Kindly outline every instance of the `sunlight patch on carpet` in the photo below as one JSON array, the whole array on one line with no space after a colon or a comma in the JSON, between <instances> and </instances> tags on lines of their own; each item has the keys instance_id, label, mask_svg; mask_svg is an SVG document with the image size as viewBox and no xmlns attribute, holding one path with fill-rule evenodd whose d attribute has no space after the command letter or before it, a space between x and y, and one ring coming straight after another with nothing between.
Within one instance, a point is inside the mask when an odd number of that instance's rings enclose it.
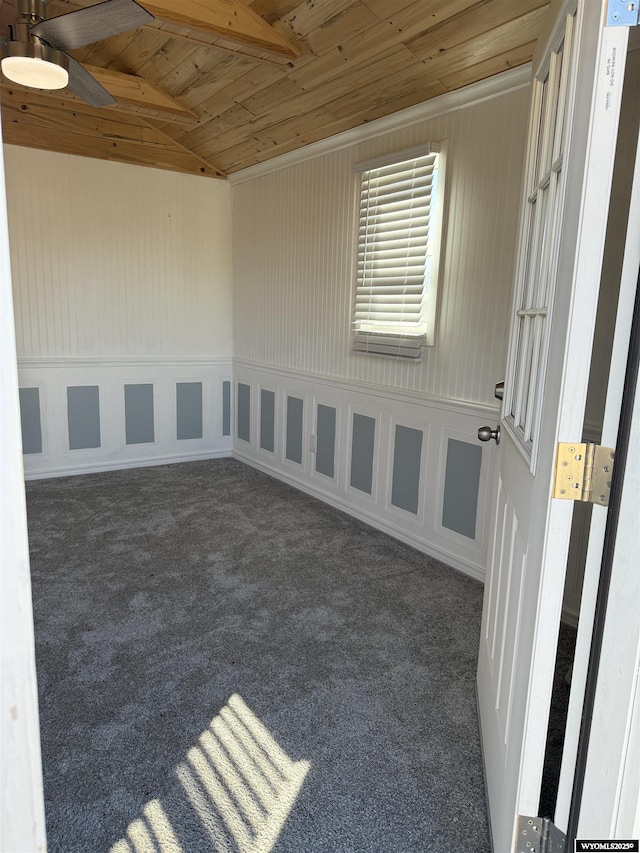
<instances>
[{"instance_id":1,"label":"sunlight patch on carpet","mask_svg":"<svg viewBox=\"0 0 640 853\"><path fill-rule=\"evenodd\" d=\"M199 737L198 744L189 749L184 760L176 767L175 772L192 809L197 815L216 853L270 853L294 805L311 766L307 761L292 761L268 730L239 695L235 693ZM158 800L154 799L145 806L142 817L130 824L124 837L111 847L109 853L185 853L166 813Z\"/></svg>"},{"instance_id":2,"label":"sunlight patch on carpet","mask_svg":"<svg viewBox=\"0 0 640 853\"><path fill-rule=\"evenodd\" d=\"M111 847L110 853L185 853L177 838L169 820L159 800L155 799L146 804L143 810L143 818L134 820L127 829L126 836Z\"/></svg>"}]
</instances>

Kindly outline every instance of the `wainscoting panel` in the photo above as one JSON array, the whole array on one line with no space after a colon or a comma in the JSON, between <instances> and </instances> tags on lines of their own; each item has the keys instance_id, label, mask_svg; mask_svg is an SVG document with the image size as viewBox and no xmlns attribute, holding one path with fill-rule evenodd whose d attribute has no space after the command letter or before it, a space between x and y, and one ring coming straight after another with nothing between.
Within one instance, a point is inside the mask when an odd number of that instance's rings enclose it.
<instances>
[{"instance_id":1,"label":"wainscoting panel","mask_svg":"<svg viewBox=\"0 0 640 853\"><path fill-rule=\"evenodd\" d=\"M232 438L223 431L231 422L230 392L231 363L226 359L109 358L94 361L75 358L19 360L19 374L25 475L27 479L230 455ZM225 386L227 390L227 411L225 416Z\"/></svg>"},{"instance_id":2,"label":"wainscoting panel","mask_svg":"<svg viewBox=\"0 0 640 853\"><path fill-rule=\"evenodd\" d=\"M303 417L304 403L303 399L291 396L287 396L286 425L286 450L285 455L286 459L297 464L302 465L303 461Z\"/></svg>"},{"instance_id":3,"label":"wainscoting panel","mask_svg":"<svg viewBox=\"0 0 640 853\"><path fill-rule=\"evenodd\" d=\"M275 449L275 400L276 396L275 392L269 389L261 388L260 395L260 448L270 453L274 453Z\"/></svg>"},{"instance_id":4,"label":"wainscoting panel","mask_svg":"<svg viewBox=\"0 0 640 853\"><path fill-rule=\"evenodd\" d=\"M70 450L99 448L101 446L99 385L84 385L82 386L67 386L67 395L68 444Z\"/></svg>"},{"instance_id":5,"label":"wainscoting panel","mask_svg":"<svg viewBox=\"0 0 640 853\"><path fill-rule=\"evenodd\" d=\"M234 441L234 456L304 490L480 580L484 579L487 543L485 510L490 502L495 449L477 441L477 428L496 415L496 408L434 398L425 395L245 362L234 363L236 387L243 386L261 396L260 412L251 412L252 435L259 432L260 438ZM271 446L270 428L273 423L273 453L261 448L267 434ZM240 418L241 398L238 394L236 418Z\"/></svg>"},{"instance_id":6,"label":"wainscoting panel","mask_svg":"<svg viewBox=\"0 0 640 853\"><path fill-rule=\"evenodd\" d=\"M351 487L372 496L375 448L376 419L353 411L351 441L350 476L349 483Z\"/></svg>"},{"instance_id":7,"label":"wainscoting panel","mask_svg":"<svg viewBox=\"0 0 640 853\"><path fill-rule=\"evenodd\" d=\"M42 436L40 402L40 388L20 388L19 393L21 416L22 440L24 454L42 453Z\"/></svg>"},{"instance_id":8,"label":"wainscoting panel","mask_svg":"<svg viewBox=\"0 0 640 853\"><path fill-rule=\"evenodd\" d=\"M251 442L251 389L249 384L237 383L237 437L242 440L247 442Z\"/></svg>"},{"instance_id":9,"label":"wainscoting panel","mask_svg":"<svg viewBox=\"0 0 640 853\"><path fill-rule=\"evenodd\" d=\"M336 408L318 403L316 417L316 456L315 471L330 478L334 478L335 468L336 434Z\"/></svg>"},{"instance_id":10,"label":"wainscoting panel","mask_svg":"<svg viewBox=\"0 0 640 853\"><path fill-rule=\"evenodd\" d=\"M155 438L153 396L153 383L141 383L139 384L128 384L124 385L125 405L125 431L127 444L136 444L153 443Z\"/></svg>"},{"instance_id":11,"label":"wainscoting panel","mask_svg":"<svg viewBox=\"0 0 640 853\"><path fill-rule=\"evenodd\" d=\"M203 434L203 411L202 382L177 382L176 387L176 400L177 440L201 439Z\"/></svg>"},{"instance_id":12,"label":"wainscoting panel","mask_svg":"<svg viewBox=\"0 0 640 853\"><path fill-rule=\"evenodd\" d=\"M423 439L424 431L396 423L395 430L393 458L391 497L391 504L395 507L403 509L416 515L418 515L420 477Z\"/></svg>"},{"instance_id":13,"label":"wainscoting panel","mask_svg":"<svg viewBox=\"0 0 640 853\"><path fill-rule=\"evenodd\" d=\"M222 404L222 436L231 436L231 380L224 380L222 384L223 397Z\"/></svg>"},{"instance_id":14,"label":"wainscoting panel","mask_svg":"<svg viewBox=\"0 0 640 853\"><path fill-rule=\"evenodd\" d=\"M442 526L471 539L475 539L482 455L480 445L449 437L447 441L446 464L443 497Z\"/></svg>"}]
</instances>

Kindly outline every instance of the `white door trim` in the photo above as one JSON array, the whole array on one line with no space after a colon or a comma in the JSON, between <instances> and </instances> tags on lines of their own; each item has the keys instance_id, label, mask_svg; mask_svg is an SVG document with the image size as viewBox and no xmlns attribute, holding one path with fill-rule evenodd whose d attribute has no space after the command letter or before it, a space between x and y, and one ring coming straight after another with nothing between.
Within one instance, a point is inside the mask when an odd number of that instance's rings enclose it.
<instances>
[{"instance_id":1,"label":"white door trim","mask_svg":"<svg viewBox=\"0 0 640 853\"><path fill-rule=\"evenodd\" d=\"M591 522L572 680L572 687L555 818L557 825L565 829L568 821L589 654L599 580L607 513L602 507L594 509ZM640 231L640 145L636 144L635 166L613 346L601 443L612 448L616 444L640 259L640 241L636 238ZM595 720L594 742L606 748L599 758L616 756L615 741L624 742L624 736L616 733L616 726L627 725L620 720L620 713L630 722L636 713L634 725L638 725L637 708L634 712L633 679L637 678L638 659L622 661L623 655L639 655L629 644L637 633L637 606L640 596L634 584L638 579L632 573L625 590L610 595L610 606L607 616L608 632L617 624L626 626L626 640L621 645L605 648L600 668L621 672L624 668L633 674L629 695L607 696L612 709L605 726L599 728ZM585 781L583 820L591 826L607 812L611 826L615 823L615 797L628 796L630 780L616 795L609 790L609 804L605 809L603 777L599 779L592 772ZM636 560L640 549L638 542L637 508L640 499L637 483L635 493L636 503L632 510L631 521L621 518L619 524L620 536L627 539L626 547L617 546L615 571L624 572L624 560ZM629 453L628 478L637 477L639 454ZM625 612L624 601L634 603L634 613ZM609 768L606 777L610 784L612 778L621 776ZM599 703L604 701L604 685L600 685ZM624 487L633 495L633 487L631 479ZM589 830L583 837L600 837ZM639 783L635 781L635 796L637 801ZM591 767L594 768L595 752L591 756Z\"/></svg>"},{"instance_id":2,"label":"white door trim","mask_svg":"<svg viewBox=\"0 0 640 853\"><path fill-rule=\"evenodd\" d=\"M1 726L0 750L1 764L0 791L0 849L17 853L33 853L46 850L45 825L35 658L35 651L24 484L22 464L22 449L14 323L3 153L0 134L0 412L0 572Z\"/></svg>"}]
</instances>

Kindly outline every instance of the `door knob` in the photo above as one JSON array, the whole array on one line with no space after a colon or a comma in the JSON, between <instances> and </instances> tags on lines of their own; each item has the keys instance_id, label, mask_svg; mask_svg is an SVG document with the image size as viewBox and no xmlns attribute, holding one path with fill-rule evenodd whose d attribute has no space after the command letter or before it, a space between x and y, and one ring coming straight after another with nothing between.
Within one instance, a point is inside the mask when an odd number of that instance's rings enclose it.
<instances>
[{"instance_id":1,"label":"door knob","mask_svg":"<svg viewBox=\"0 0 640 853\"><path fill-rule=\"evenodd\" d=\"M488 426L484 426L478 429L478 440L485 442L494 439L497 445L500 443L500 433L501 435L500 425L498 424L495 429L492 429Z\"/></svg>"}]
</instances>

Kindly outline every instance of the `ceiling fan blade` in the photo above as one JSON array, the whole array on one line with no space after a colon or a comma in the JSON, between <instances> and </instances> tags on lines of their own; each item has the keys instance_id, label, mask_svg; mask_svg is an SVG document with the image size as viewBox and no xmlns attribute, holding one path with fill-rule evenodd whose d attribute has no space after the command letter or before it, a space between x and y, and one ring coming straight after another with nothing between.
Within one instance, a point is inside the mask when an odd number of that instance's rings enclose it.
<instances>
[{"instance_id":1,"label":"ceiling fan blade","mask_svg":"<svg viewBox=\"0 0 640 853\"><path fill-rule=\"evenodd\" d=\"M117 102L107 90L78 62L73 57L69 56L69 79L68 86L75 94L79 96L91 106L99 107L114 106Z\"/></svg>"},{"instance_id":2,"label":"ceiling fan blade","mask_svg":"<svg viewBox=\"0 0 640 853\"><path fill-rule=\"evenodd\" d=\"M75 49L141 26L154 20L154 17L134 0L106 0L96 5L70 12L51 19L41 21L30 29L30 33L42 39L59 50Z\"/></svg>"}]
</instances>

